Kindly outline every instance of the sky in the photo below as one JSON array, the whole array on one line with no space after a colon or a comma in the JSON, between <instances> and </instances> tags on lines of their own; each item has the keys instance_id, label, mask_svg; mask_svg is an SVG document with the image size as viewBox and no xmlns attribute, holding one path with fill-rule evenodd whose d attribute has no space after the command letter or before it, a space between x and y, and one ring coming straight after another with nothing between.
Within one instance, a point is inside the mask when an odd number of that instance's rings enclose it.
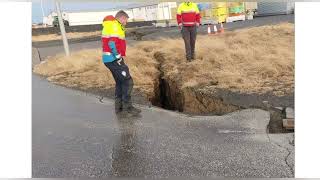
<instances>
[{"instance_id":1,"label":"sky","mask_svg":"<svg viewBox=\"0 0 320 180\"><path fill-rule=\"evenodd\" d=\"M131 3L125 2L92 2L86 1L88 2L67 2L69 3L63 2L61 3L61 7L62 11L65 10L71 11L86 10L100 10L116 8L122 8L129 5L135 4L137 3L129 2ZM32 3L32 22L35 23L41 23L42 21L42 13L40 0L33 0ZM43 0L43 7L44 15L46 16L52 12L53 11L55 11L54 5L54 1L52 0Z\"/></svg>"}]
</instances>

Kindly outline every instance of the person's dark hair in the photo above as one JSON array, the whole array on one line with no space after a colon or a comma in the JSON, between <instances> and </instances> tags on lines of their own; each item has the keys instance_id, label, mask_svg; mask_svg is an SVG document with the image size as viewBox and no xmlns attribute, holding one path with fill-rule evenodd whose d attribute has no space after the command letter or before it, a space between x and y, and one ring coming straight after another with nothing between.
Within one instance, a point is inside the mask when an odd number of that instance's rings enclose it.
<instances>
[{"instance_id":1,"label":"person's dark hair","mask_svg":"<svg viewBox=\"0 0 320 180\"><path fill-rule=\"evenodd\" d=\"M119 18L125 16L123 17L129 18L129 16L125 11L121 10L117 12L115 16L115 18Z\"/></svg>"}]
</instances>

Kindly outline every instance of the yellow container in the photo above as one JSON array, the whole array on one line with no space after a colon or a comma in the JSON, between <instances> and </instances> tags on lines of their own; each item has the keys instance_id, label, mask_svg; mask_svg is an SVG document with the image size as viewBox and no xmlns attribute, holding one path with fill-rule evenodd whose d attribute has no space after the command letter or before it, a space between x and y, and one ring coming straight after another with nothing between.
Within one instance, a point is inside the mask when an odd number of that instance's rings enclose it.
<instances>
[{"instance_id":1,"label":"yellow container","mask_svg":"<svg viewBox=\"0 0 320 180\"><path fill-rule=\"evenodd\" d=\"M226 22L226 17L227 19L228 15L223 15L219 16L215 16L214 19L219 23Z\"/></svg>"},{"instance_id":2,"label":"yellow container","mask_svg":"<svg viewBox=\"0 0 320 180\"><path fill-rule=\"evenodd\" d=\"M229 14L228 13L228 8L224 7L222 8L214 8L212 11L213 16L221 16Z\"/></svg>"},{"instance_id":3,"label":"yellow container","mask_svg":"<svg viewBox=\"0 0 320 180\"><path fill-rule=\"evenodd\" d=\"M227 2L213 2L212 5L213 8L218 8L227 7Z\"/></svg>"}]
</instances>

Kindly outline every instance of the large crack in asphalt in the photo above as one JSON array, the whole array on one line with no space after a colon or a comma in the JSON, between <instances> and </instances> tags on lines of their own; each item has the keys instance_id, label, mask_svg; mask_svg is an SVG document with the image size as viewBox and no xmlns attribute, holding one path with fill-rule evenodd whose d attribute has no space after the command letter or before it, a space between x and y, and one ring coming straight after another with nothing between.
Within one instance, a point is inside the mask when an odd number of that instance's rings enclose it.
<instances>
[{"instance_id":1,"label":"large crack in asphalt","mask_svg":"<svg viewBox=\"0 0 320 180\"><path fill-rule=\"evenodd\" d=\"M292 152L287 148L286 149L288 152L287 156L285 157L285 161L288 167L289 167L292 174L294 177L294 170L292 166L288 163L288 159Z\"/></svg>"},{"instance_id":2,"label":"large crack in asphalt","mask_svg":"<svg viewBox=\"0 0 320 180\"><path fill-rule=\"evenodd\" d=\"M291 173L293 176L294 178L294 171L293 167L289 164L288 159L292 152L289 149L289 148L283 146L271 140L270 136L268 135L271 133L288 133L283 128L271 127L274 126L279 126L278 123L274 123L277 122L282 122L282 118L284 118L284 115L282 110L277 109L270 106L270 104L265 104L264 108L262 108L270 113L270 121L266 127L266 134L270 143L275 145L287 151L289 153L285 156L284 160L286 164L289 168ZM289 140L288 144L292 146L294 146L294 139L291 141Z\"/></svg>"},{"instance_id":3,"label":"large crack in asphalt","mask_svg":"<svg viewBox=\"0 0 320 180\"><path fill-rule=\"evenodd\" d=\"M295 176L293 167L289 164L288 159L292 152L289 148L283 146L271 140L270 136L269 135L269 128L268 126L270 125L267 125L266 129L266 133L268 140L270 143L275 145L282 149L286 150L288 154L284 157L284 161L285 163L288 167L292 175L293 178ZM291 143L289 139L289 145L294 146L293 142L295 141L293 139Z\"/></svg>"}]
</instances>

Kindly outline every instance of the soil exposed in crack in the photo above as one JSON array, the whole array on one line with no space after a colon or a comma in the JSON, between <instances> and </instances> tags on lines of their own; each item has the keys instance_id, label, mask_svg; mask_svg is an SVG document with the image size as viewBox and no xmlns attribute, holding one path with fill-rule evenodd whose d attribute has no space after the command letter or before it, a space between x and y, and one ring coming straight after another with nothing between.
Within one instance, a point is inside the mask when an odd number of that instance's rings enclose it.
<instances>
[{"instance_id":1,"label":"soil exposed in crack","mask_svg":"<svg viewBox=\"0 0 320 180\"><path fill-rule=\"evenodd\" d=\"M229 104L225 104L222 99L214 97L208 98L202 93L196 90L198 88L190 87L181 87L182 85L179 80L172 78L168 75L165 72L163 64L165 60L164 54L160 52L154 53L154 58L159 62L158 69L160 73L158 81L159 82L155 84L159 86L155 88L155 96L152 101L153 105L159 106L166 109L171 110L175 110L189 114L196 114L207 115L211 114L220 115L242 109L238 106L234 106Z\"/></svg>"},{"instance_id":2,"label":"soil exposed in crack","mask_svg":"<svg viewBox=\"0 0 320 180\"><path fill-rule=\"evenodd\" d=\"M294 131L283 129L282 123L282 119L285 118L285 114L284 110L280 110L273 107L294 107L293 94L289 94L284 96L277 96L270 92L261 94L253 93L249 94L218 88L208 88L208 86L182 87L180 81L178 79L174 79L167 75L164 69L165 55L161 52L155 52L154 57L157 61L159 63L157 67L160 73L158 80L155 84L154 93L154 98L152 98L152 104L168 110L175 110L189 114L198 115L221 115L243 109L250 108L258 108L270 112L270 122L268 126L268 133L290 133ZM218 82L214 82L208 85L214 86L218 84ZM268 107L265 106L264 102L268 102Z\"/></svg>"},{"instance_id":3,"label":"soil exposed in crack","mask_svg":"<svg viewBox=\"0 0 320 180\"><path fill-rule=\"evenodd\" d=\"M243 109L250 108L257 108L264 109L272 113L272 116L277 123L279 119L274 112L264 107L263 101L268 101L273 107L282 106L286 107L288 106L293 107L293 95L289 95L278 97L269 92L261 94L249 94L231 91L226 89L218 88L211 88L219 83L217 82L212 82L208 85L199 85L191 87L182 87L181 80L172 78L170 75L166 74L164 63L165 61L165 55L161 52L155 52L154 57L158 62L159 77L157 83L155 83L154 93L155 97L153 99L152 104L170 110L177 110L185 113L197 115L221 115ZM279 126L277 126L270 131L278 132Z\"/></svg>"},{"instance_id":4,"label":"soil exposed in crack","mask_svg":"<svg viewBox=\"0 0 320 180\"><path fill-rule=\"evenodd\" d=\"M270 121L267 127L267 132L271 134L286 133L291 133L295 131L293 130L289 130L284 128L282 123L284 122L281 120L285 119L285 111L284 109L282 110L276 108L270 107L267 108L262 108L270 113Z\"/></svg>"}]
</instances>

